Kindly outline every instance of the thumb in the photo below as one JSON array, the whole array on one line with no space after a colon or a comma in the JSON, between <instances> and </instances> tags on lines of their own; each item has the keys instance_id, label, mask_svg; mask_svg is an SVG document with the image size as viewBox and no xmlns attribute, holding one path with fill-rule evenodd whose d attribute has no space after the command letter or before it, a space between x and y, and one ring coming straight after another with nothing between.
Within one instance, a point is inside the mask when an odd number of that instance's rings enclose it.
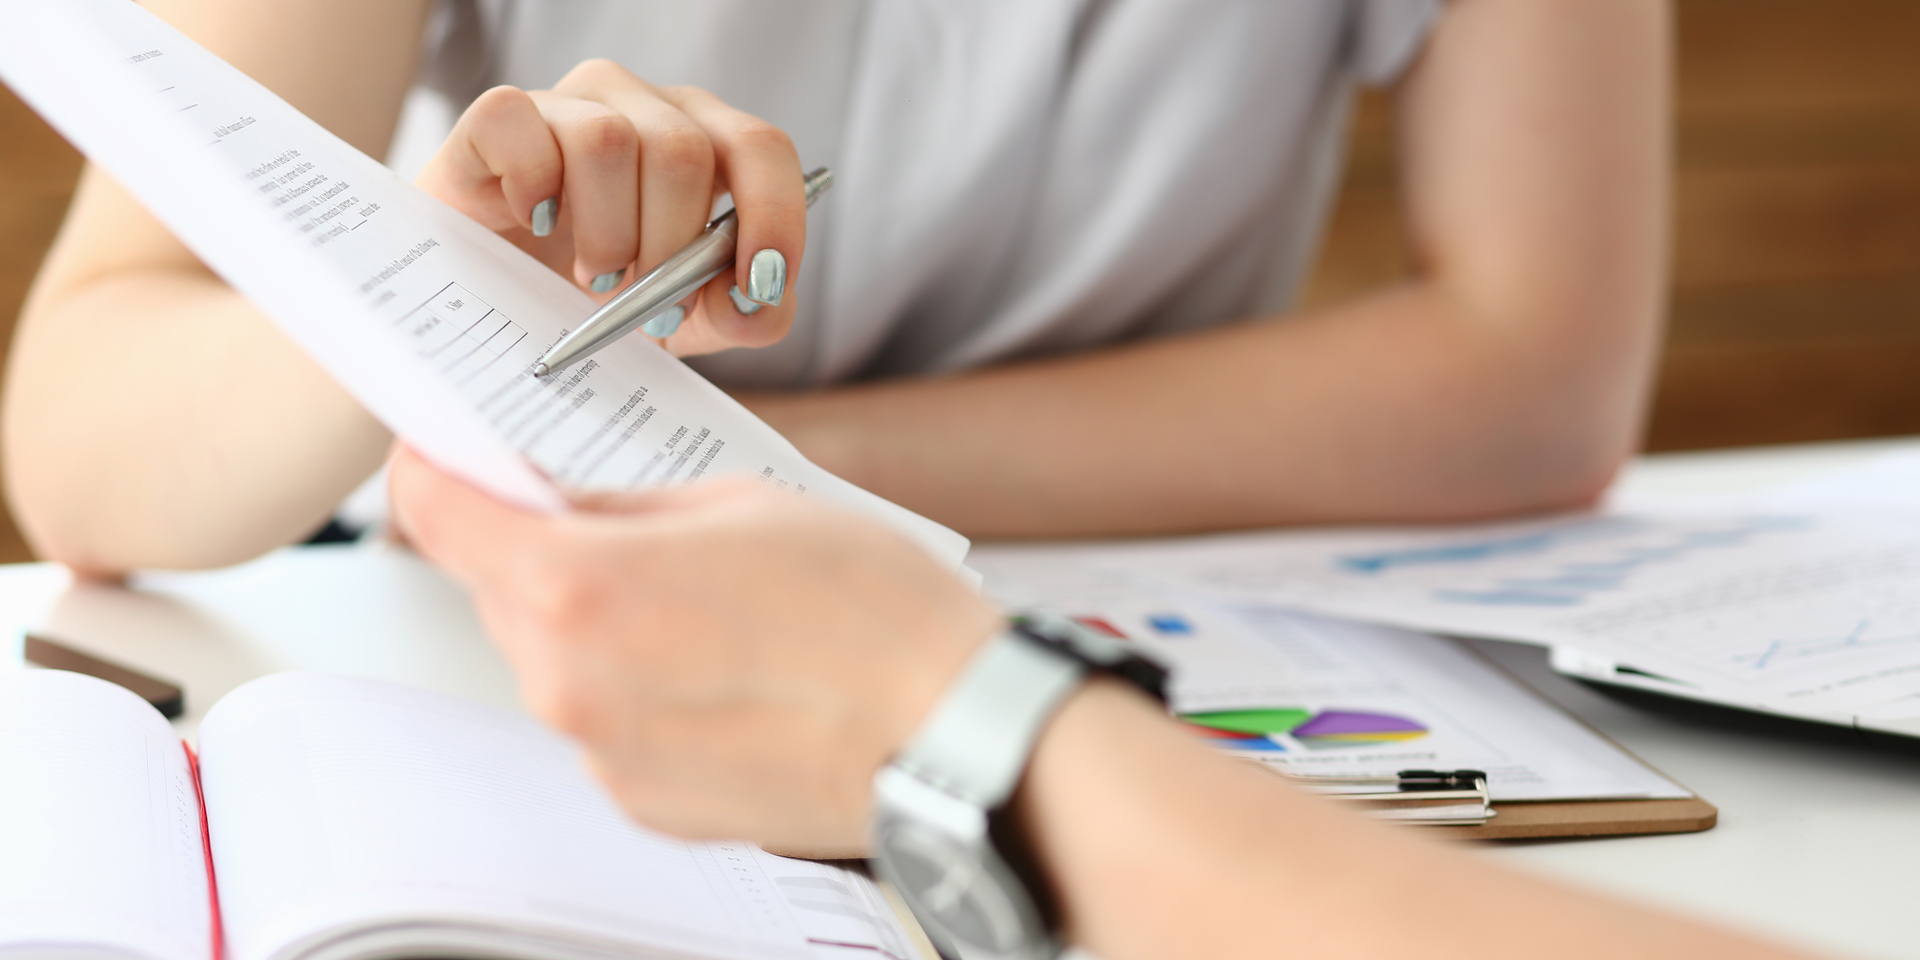
<instances>
[{"instance_id":1,"label":"thumb","mask_svg":"<svg viewBox=\"0 0 1920 960\"><path fill-rule=\"evenodd\" d=\"M389 489L395 523L402 535L424 556L463 581L490 580L523 553L525 547L545 530L550 518L507 505L432 464L413 449L403 446L395 453L390 470Z\"/></svg>"}]
</instances>

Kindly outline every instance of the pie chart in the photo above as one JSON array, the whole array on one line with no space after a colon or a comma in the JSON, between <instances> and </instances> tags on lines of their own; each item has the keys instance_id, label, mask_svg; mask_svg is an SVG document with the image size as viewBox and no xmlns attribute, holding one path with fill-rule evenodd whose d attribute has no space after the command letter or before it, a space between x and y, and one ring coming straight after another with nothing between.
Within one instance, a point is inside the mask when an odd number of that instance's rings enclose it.
<instances>
[{"instance_id":1,"label":"pie chart","mask_svg":"<svg viewBox=\"0 0 1920 960\"><path fill-rule=\"evenodd\" d=\"M1333 709L1316 711L1296 707L1187 713L1181 716L1191 730L1223 749L1243 751L1282 751L1287 749L1277 737L1283 734L1310 750L1347 749L1403 742L1427 736L1429 729L1417 721L1394 714Z\"/></svg>"},{"instance_id":2,"label":"pie chart","mask_svg":"<svg viewBox=\"0 0 1920 960\"><path fill-rule=\"evenodd\" d=\"M1389 714L1327 710L1289 731L1294 738L1310 749L1330 749L1401 742L1421 738L1429 732L1427 728L1413 720Z\"/></svg>"},{"instance_id":3,"label":"pie chart","mask_svg":"<svg viewBox=\"0 0 1920 960\"><path fill-rule=\"evenodd\" d=\"M1191 729L1223 749L1247 751L1281 751L1285 749L1281 744L1270 738L1268 734L1284 734L1312 718L1311 711L1289 708L1192 713L1181 715Z\"/></svg>"}]
</instances>

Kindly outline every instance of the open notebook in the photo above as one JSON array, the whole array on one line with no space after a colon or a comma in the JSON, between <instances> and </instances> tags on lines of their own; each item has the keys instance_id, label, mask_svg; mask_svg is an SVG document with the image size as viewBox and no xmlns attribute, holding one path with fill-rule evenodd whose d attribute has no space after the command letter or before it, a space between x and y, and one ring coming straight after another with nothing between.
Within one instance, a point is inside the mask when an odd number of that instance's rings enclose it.
<instances>
[{"instance_id":1,"label":"open notebook","mask_svg":"<svg viewBox=\"0 0 1920 960\"><path fill-rule=\"evenodd\" d=\"M879 890L865 877L823 864L771 856L746 843L692 843L653 834L629 823L584 773L570 744L518 714L401 686L315 674L279 674L247 684L220 700L202 725L198 784L189 753L159 714L133 694L101 680L59 671L19 671L0 677L0 958L219 960L241 960L322 960L400 956L591 959L617 957L915 960L914 944Z\"/></svg>"}]
</instances>

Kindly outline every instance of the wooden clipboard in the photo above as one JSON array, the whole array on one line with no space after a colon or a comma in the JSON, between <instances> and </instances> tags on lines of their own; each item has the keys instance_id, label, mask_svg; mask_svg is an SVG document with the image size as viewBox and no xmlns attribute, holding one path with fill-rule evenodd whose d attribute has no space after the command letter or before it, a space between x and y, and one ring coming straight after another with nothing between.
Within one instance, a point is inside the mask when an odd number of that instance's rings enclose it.
<instances>
[{"instance_id":1,"label":"wooden clipboard","mask_svg":"<svg viewBox=\"0 0 1920 960\"><path fill-rule=\"evenodd\" d=\"M1699 832L1710 829L1717 824L1718 808L1697 796L1684 799L1637 799L1553 801L1497 801L1490 805L1498 814L1483 824L1430 827L1436 835L1459 840L1493 840L1597 837ZM1527 692L1574 720L1642 766L1666 775L1549 698L1504 665L1456 638L1447 638L1506 675Z\"/></svg>"},{"instance_id":2,"label":"wooden clipboard","mask_svg":"<svg viewBox=\"0 0 1920 960\"><path fill-rule=\"evenodd\" d=\"M1483 824L1467 826L1443 826L1423 828L1448 839L1485 840L1566 838L1697 832L1712 828L1717 823L1717 807L1698 797L1681 799L1512 802L1497 802L1492 805L1497 815Z\"/></svg>"}]
</instances>

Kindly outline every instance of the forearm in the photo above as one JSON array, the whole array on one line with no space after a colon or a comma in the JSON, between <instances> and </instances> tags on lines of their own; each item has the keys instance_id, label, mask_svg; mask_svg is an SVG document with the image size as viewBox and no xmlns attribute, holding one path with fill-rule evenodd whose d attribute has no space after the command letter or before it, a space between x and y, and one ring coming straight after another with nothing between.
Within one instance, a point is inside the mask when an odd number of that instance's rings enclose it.
<instances>
[{"instance_id":1,"label":"forearm","mask_svg":"<svg viewBox=\"0 0 1920 960\"><path fill-rule=\"evenodd\" d=\"M1399 289L1306 315L955 377L754 401L808 456L864 486L979 537L1148 534L1286 523L1458 519L1571 505L1595 495L1635 444L1658 334L1666 243L1666 9L1656 0L1453 0L1397 94L1405 224L1414 279Z\"/></svg>"},{"instance_id":2,"label":"forearm","mask_svg":"<svg viewBox=\"0 0 1920 960\"><path fill-rule=\"evenodd\" d=\"M5 473L16 516L40 555L108 575L136 567L199 567L237 562L301 537L319 525L344 493L376 467L387 446L385 433L260 313L206 270L146 209L100 170L89 168L21 317L11 356L5 403ZM421 0L146 0L153 11L363 151L384 155L417 60L421 27L429 5ZM353 69L340 69L342 50L353 52Z\"/></svg>"},{"instance_id":3,"label":"forearm","mask_svg":"<svg viewBox=\"0 0 1920 960\"><path fill-rule=\"evenodd\" d=\"M825 468L974 536L996 537L1150 534L1294 523L1453 519L1572 505L1596 495L1636 443L1650 361L1652 317L1620 317L1623 309L1603 300L1549 325L1527 316L1485 316L1433 283L1415 283L1322 312L944 378L843 388L812 395L749 397L750 404Z\"/></svg>"},{"instance_id":4,"label":"forearm","mask_svg":"<svg viewBox=\"0 0 1920 960\"><path fill-rule=\"evenodd\" d=\"M7 381L4 432L6 481L15 514L39 554L97 574L112 574L138 567L207 567L237 562L298 539L319 526L344 494L377 467L388 443L385 431L245 300L210 275L182 269L119 272L32 300L23 316Z\"/></svg>"},{"instance_id":5,"label":"forearm","mask_svg":"<svg viewBox=\"0 0 1920 960\"><path fill-rule=\"evenodd\" d=\"M1242 761L1226 759L1187 739L1139 696L1114 684L1095 684L1069 702L1040 743L1022 797L1024 822L1063 898L1073 940L1104 960L1271 957L1283 946L1288 954L1317 957L1556 958L1737 956L1759 958L1790 956L1784 951L1685 920L1569 891L1546 881L1502 869L1465 853L1337 809Z\"/></svg>"}]
</instances>

